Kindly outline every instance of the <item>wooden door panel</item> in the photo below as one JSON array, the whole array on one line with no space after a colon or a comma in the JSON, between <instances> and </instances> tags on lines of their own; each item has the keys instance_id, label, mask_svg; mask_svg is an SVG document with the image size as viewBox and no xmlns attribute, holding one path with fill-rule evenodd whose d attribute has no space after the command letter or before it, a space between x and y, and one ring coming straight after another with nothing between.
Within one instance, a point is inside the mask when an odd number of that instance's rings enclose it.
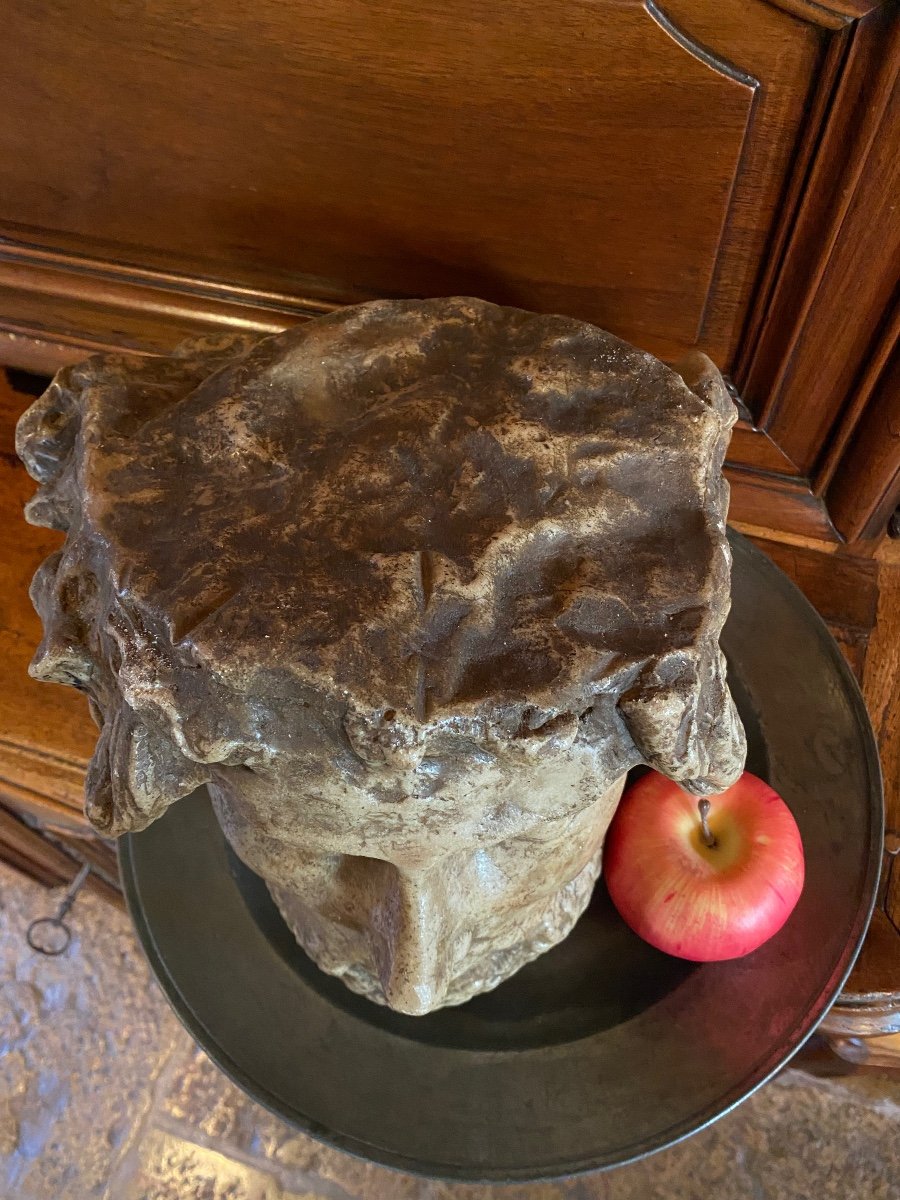
<instances>
[{"instance_id":1,"label":"wooden door panel","mask_svg":"<svg viewBox=\"0 0 900 1200\"><path fill-rule=\"evenodd\" d=\"M337 0L327 4L184 4L182 0L56 4L53 18L24 0L15 9L0 68L12 105L0 126L0 219L9 234L46 247L91 249L101 257L329 299L463 292L586 317L670 358L700 341L727 367L749 298L820 52L820 31L760 0L669 0L665 11L652 3L570 0L554 9L532 0L486 8L479 0L419 4Z\"/></svg>"}]
</instances>

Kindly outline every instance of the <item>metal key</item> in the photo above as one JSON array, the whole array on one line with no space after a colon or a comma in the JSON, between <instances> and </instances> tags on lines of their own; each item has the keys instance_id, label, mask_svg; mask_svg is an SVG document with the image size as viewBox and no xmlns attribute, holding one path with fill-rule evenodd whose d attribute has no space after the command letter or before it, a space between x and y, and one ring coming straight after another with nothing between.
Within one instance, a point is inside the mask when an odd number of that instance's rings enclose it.
<instances>
[{"instance_id":1,"label":"metal key","mask_svg":"<svg viewBox=\"0 0 900 1200\"><path fill-rule=\"evenodd\" d=\"M77 895L88 876L91 869L89 864L84 864L67 889L54 915L50 917L39 918L31 922L26 933L28 944L33 950L48 956L56 956L63 953L68 947L71 941L71 931L64 919L74 904Z\"/></svg>"}]
</instances>

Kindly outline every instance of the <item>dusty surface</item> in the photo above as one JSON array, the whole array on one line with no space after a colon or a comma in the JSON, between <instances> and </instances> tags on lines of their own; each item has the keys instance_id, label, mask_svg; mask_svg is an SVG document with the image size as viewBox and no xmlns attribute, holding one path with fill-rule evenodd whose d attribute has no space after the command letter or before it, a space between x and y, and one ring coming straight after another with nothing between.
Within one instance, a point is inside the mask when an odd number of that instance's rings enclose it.
<instances>
[{"instance_id":1,"label":"dusty surface","mask_svg":"<svg viewBox=\"0 0 900 1200\"><path fill-rule=\"evenodd\" d=\"M170 1012L136 946L127 918L91 897L80 897L71 917L76 937L64 958L42 960L23 945L27 922L50 909L51 894L0 866L0 1199L14 1200L710 1200L893 1200L900 1171L900 1075L855 1077L823 1082L790 1070L708 1130L637 1165L571 1181L507 1187L462 1186L417 1179L356 1160L299 1134L243 1096L193 1045Z\"/></svg>"},{"instance_id":2,"label":"dusty surface","mask_svg":"<svg viewBox=\"0 0 900 1200\"><path fill-rule=\"evenodd\" d=\"M701 794L725 788L743 768L744 742L717 642L731 597L722 460L735 411L716 368L698 355L676 373L651 356L585 323L462 299L376 302L344 310L260 341L188 344L171 359L102 356L65 371L19 422L18 449L40 486L28 518L67 530L65 548L42 565L32 591L46 631L33 672L87 690L103 728L87 781L87 815L105 833L141 828L201 782L208 783L224 830L241 857L269 882L289 925L316 962L371 998L413 1015L465 999L496 984L566 935L585 906L600 868L600 849L626 770L643 761Z\"/></svg>"}]
</instances>

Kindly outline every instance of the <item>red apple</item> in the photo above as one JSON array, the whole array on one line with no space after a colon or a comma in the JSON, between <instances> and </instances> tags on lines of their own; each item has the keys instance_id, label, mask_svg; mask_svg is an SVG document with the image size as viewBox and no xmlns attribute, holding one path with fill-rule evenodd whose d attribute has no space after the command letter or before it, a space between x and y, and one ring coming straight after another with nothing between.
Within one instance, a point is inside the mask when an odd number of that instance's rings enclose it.
<instances>
[{"instance_id":1,"label":"red apple","mask_svg":"<svg viewBox=\"0 0 900 1200\"><path fill-rule=\"evenodd\" d=\"M624 794L606 837L602 868L610 896L620 915L636 934L662 951L691 961L708 962L738 958L758 948L782 927L798 901L804 883L804 859L799 830L786 804L765 782L746 771L734 785L719 795L700 801L663 776L652 771L638 779Z\"/></svg>"}]
</instances>

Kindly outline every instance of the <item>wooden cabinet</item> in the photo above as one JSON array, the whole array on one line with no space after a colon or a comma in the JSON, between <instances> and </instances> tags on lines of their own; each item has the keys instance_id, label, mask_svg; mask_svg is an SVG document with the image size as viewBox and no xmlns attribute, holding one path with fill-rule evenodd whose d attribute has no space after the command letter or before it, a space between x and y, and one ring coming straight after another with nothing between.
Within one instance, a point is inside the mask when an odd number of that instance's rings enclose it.
<instances>
[{"instance_id":1,"label":"wooden cabinet","mask_svg":"<svg viewBox=\"0 0 900 1200\"><path fill-rule=\"evenodd\" d=\"M164 351L186 335L222 328L269 331L366 297L464 294L587 318L671 361L698 345L726 371L743 413L730 447L731 520L768 543L824 612L858 671L877 669L881 716L898 711L882 648L874 665L865 653L888 567L871 557L900 499L900 370L897 329L900 10L892 0L471 0L255 0L8 0L0 38L0 364L45 373L100 348ZM25 682L0 702L7 724L0 750L0 793L22 813L54 811L59 829L71 820L90 739L78 698ZM38 630L22 593L0 623L8 671L21 672ZM4 587L22 590L46 530L24 542L16 525ZM2 465L7 522L28 485L10 459ZM887 796L900 827L900 764ZM890 894L900 921L900 875ZM18 400L6 397L7 429Z\"/></svg>"},{"instance_id":2,"label":"wooden cabinet","mask_svg":"<svg viewBox=\"0 0 900 1200\"><path fill-rule=\"evenodd\" d=\"M828 541L877 535L897 501L900 458L892 365L898 224L897 8L870 0L588 0L437 3L429 0L186 3L182 0L60 0L51 7L10 0L0 52L0 361L44 370L103 345L156 351L195 331L221 326L271 330L346 302L374 296L462 293L585 317L670 360L698 344L727 371L745 408L730 456L736 519Z\"/></svg>"}]
</instances>

